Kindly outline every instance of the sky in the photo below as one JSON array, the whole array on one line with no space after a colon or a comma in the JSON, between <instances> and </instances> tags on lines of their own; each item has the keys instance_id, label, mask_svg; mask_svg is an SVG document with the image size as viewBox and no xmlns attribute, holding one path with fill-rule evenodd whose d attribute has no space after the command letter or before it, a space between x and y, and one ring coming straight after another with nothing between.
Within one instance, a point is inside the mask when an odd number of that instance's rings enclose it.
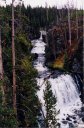
<instances>
[{"instance_id":1,"label":"sky","mask_svg":"<svg viewBox=\"0 0 84 128\"><path fill-rule=\"evenodd\" d=\"M53 6L58 6L56 7L60 8L67 4L68 2L66 1L69 1L69 4L74 6L75 7L80 8L84 7L84 0L23 0L25 5L25 6L29 5L33 6L31 7L41 6L45 7L45 3L47 2L47 5L52 7ZM4 4L3 0L0 0L0 5L4 5ZM8 5L9 4L10 4L12 0L6 0ZM15 2L13 3L17 4L19 0L15 0ZM76 1L77 1L77 2L76 3Z\"/></svg>"}]
</instances>

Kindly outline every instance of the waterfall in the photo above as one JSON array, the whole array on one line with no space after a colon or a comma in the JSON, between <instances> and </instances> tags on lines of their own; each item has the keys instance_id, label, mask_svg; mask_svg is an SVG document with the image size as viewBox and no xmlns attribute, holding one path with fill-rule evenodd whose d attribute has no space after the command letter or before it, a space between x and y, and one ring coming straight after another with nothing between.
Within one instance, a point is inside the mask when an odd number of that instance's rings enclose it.
<instances>
[{"instance_id":1,"label":"waterfall","mask_svg":"<svg viewBox=\"0 0 84 128\"><path fill-rule=\"evenodd\" d=\"M70 75L66 74L67 75L61 75L57 78L54 79L50 78L49 80L52 86L52 90L54 94L55 96L56 94L57 100L57 107L59 108L60 112L60 116L61 118L65 118L64 115L67 114L65 115L69 114L72 115L74 114L73 111L78 109L79 110L81 106L81 101L79 97L79 92L76 84L73 79Z\"/></svg>"},{"instance_id":2,"label":"waterfall","mask_svg":"<svg viewBox=\"0 0 84 128\"><path fill-rule=\"evenodd\" d=\"M60 110L60 112L57 118L58 118L61 125L61 128L72 128L69 126L70 122L69 122L71 119L72 123L74 121L71 117L70 119L67 118L70 117L74 116L74 117L79 124L80 120L77 114L80 110L82 105L81 102L79 95L79 92L78 87L73 78L68 74L62 74L57 77L55 78L52 77L48 78L49 83L50 81L52 91L55 96L57 99L57 101L56 110ZM48 69L45 65L45 48L46 44L42 41L42 33L41 31L41 35L39 39L38 40L34 40L32 41L33 47L32 51L31 52L31 53L35 53L39 55L38 56L36 60L34 62L34 67L38 70L38 74L37 83L40 88L40 89L37 93L39 99L42 105L42 110L44 114L44 116L46 116L46 112L45 105L44 97L45 83L44 78L48 76L50 73ZM69 121L66 121L66 124L63 124L62 122L67 119L69 120ZM76 128L76 126L74 127Z\"/></svg>"}]
</instances>

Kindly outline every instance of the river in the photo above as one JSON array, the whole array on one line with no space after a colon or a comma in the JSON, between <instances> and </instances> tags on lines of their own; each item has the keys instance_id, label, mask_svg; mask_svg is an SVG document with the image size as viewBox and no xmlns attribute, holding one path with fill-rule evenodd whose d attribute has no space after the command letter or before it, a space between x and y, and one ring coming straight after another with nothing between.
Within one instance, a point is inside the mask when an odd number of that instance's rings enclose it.
<instances>
[{"instance_id":1,"label":"river","mask_svg":"<svg viewBox=\"0 0 84 128\"><path fill-rule=\"evenodd\" d=\"M46 44L43 42L42 37L42 33L41 31L41 35L39 39L35 40L32 41L33 48L31 52L33 54L37 54L38 56L36 60L34 62L34 67L37 69L38 73L37 83L40 89L37 93L39 99L42 105L42 109L45 119L46 117L46 110L44 97L45 85L46 83L45 78L47 78L48 77L48 81L50 82L52 91L54 96L57 98L57 101L55 109L59 111L59 114L57 116L59 126L57 127L64 128L84 128L84 126L80 116L79 116L81 112L82 103L80 99L80 93L78 88L79 84L76 83L71 75L63 73L61 73L57 71L57 73L56 77L53 77L52 74L49 78L48 76L51 74L51 73L47 67L45 65L45 50Z\"/></svg>"}]
</instances>

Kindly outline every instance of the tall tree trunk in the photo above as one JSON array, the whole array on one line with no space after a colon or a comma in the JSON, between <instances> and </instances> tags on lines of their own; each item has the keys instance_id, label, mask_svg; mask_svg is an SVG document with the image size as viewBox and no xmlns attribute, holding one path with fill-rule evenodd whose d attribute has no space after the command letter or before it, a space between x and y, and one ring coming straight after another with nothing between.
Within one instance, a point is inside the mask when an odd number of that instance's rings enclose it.
<instances>
[{"instance_id":1,"label":"tall tree trunk","mask_svg":"<svg viewBox=\"0 0 84 128\"><path fill-rule=\"evenodd\" d=\"M69 2L68 3L68 19L69 31L69 43L71 47L71 26L70 17L70 13Z\"/></svg>"},{"instance_id":2,"label":"tall tree trunk","mask_svg":"<svg viewBox=\"0 0 84 128\"><path fill-rule=\"evenodd\" d=\"M0 27L0 79L2 82L0 86L1 87L0 90L1 88L2 98L2 103L4 106L5 100L5 96L3 83L3 65L2 56L2 52L1 39L1 25Z\"/></svg>"},{"instance_id":3,"label":"tall tree trunk","mask_svg":"<svg viewBox=\"0 0 84 128\"><path fill-rule=\"evenodd\" d=\"M49 17L48 12L48 6L46 1L45 5L46 3L46 13L47 25L48 28L48 24L49 19L48 15Z\"/></svg>"},{"instance_id":4,"label":"tall tree trunk","mask_svg":"<svg viewBox=\"0 0 84 128\"><path fill-rule=\"evenodd\" d=\"M54 58L55 60L56 58L56 52L55 41L53 31L52 29L52 47Z\"/></svg>"},{"instance_id":5,"label":"tall tree trunk","mask_svg":"<svg viewBox=\"0 0 84 128\"><path fill-rule=\"evenodd\" d=\"M47 33L48 27L49 16L48 11L48 7L47 2L45 3L46 9L46 20L47 18L46 27L46 39L47 47L49 45L48 42L48 37Z\"/></svg>"},{"instance_id":6,"label":"tall tree trunk","mask_svg":"<svg viewBox=\"0 0 84 128\"><path fill-rule=\"evenodd\" d=\"M20 0L19 5L19 26L20 32L22 30L22 26L21 17L21 0Z\"/></svg>"},{"instance_id":7,"label":"tall tree trunk","mask_svg":"<svg viewBox=\"0 0 84 128\"><path fill-rule=\"evenodd\" d=\"M84 42L84 5L83 7L83 44Z\"/></svg>"},{"instance_id":8,"label":"tall tree trunk","mask_svg":"<svg viewBox=\"0 0 84 128\"><path fill-rule=\"evenodd\" d=\"M16 78L15 65L15 49L14 36L15 36L14 31L14 7L13 3L14 5L14 0L12 0L12 60L13 70L12 68L13 76L13 107L15 112L17 113L16 100Z\"/></svg>"},{"instance_id":9,"label":"tall tree trunk","mask_svg":"<svg viewBox=\"0 0 84 128\"><path fill-rule=\"evenodd\" d=\"M78 16L77 5L77 0L76 1L76 22L77 34L77 41L79 37L78 36Z\"/></svg>"},{"instance_id":10,"label":"tall tree trunk","mask_svg":"<svg viewBox=\"0 0 84 128\"><path fill-rule=\"evenodd\" d=\"M77 41L78 39L78 19L77 8L76 11L76 22L77 34Z\"/></svg>"},{"instance_id":11,"label":"tall tree trunk","mask_svg":"<svg viewBox=\"0 0 84 128\"><path fill-rule=\"evenodd\" d=\"M84 5L83 7L83 58L84 56ZM83 104L84 102L84 85L83 87ZM83 68L84 66L84 58L83 60ZM83 69L83 73L84 73L84 67ZM84 76L83 78L83 83L84 81ZM84 75L84 74L83 74L83 75Z\"/></svg>"}]
</instances>

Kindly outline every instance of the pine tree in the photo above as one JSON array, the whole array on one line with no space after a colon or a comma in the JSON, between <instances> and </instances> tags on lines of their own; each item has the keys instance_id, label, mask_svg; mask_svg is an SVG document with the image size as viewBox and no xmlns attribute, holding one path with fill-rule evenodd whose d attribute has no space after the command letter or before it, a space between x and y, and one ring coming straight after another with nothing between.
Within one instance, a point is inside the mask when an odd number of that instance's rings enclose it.
<instances>
[{"instance_id":1,"label":"pine tree","mask_svg":"<svg viewBox=\"0 0 84 128\"><path fill-rule=\"evenodd\" d=\"M17 100L18 106L17 111L18 109L18 114L19 126L24 127L30 127L30 128L34 127L38 127L37 117L39 112L40 106L40 102L39 104L38 98L36 94L36 93L38 89L36 82L37 72L33 67L32 64L32 60L29 50L31 46L31 44L29 40L27 40L26 36L23 34L18 34L17 40L16 43L17 43L16 50L16 54L17 62L16 60L17 66L17 85L18 83L17 92Z\"/></svg>"},{"instance_id":2,"label":"pine tree","mask_svg":"<svg viewBox=\"0 0 84 128\"><path fill-rule=\"evenodd\" d=\"M57 114L56 107L56 102L57 102L56 98L53 94L51 88L51 86L48 80L46 83L46 87L44 92L44 96L46 111L46 127L49 128L56 128L57 124L57 119L56 118Z\"/></svg>"},{"instance_id":3,"label":"pine tree","mask_svg":"<svg viewBox=\"0 0 84 128\"><path fill-rule=\"evenodd\" d=\"M9 128L17 127L17 123L14 112L11 106L5 105L3 105L3 100L2 102L3 98L2 100L3 95L1 89L0 92L0 127L4 128L2 127L9 127L7 128L11 127ZM1 87L3 83L0 81L0 85Z\"/></svg>"}]
</instances>

